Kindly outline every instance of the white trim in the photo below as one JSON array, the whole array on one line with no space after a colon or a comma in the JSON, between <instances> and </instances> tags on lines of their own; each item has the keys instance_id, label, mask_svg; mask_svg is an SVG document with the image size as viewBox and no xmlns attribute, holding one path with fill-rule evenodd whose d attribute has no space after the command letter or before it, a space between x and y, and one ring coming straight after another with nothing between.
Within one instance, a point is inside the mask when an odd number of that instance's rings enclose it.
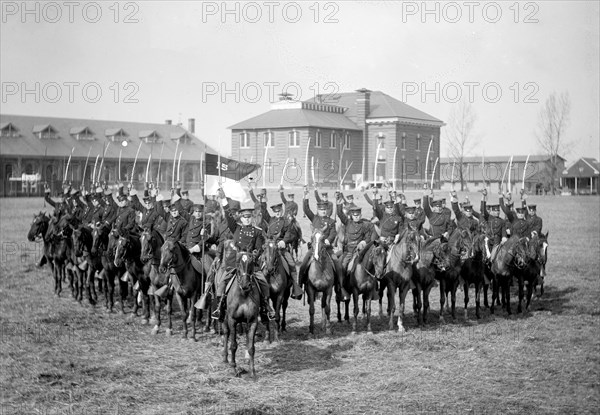
<instances>
[{"instance_id":1,"label":"white trim","mask_svg":"<svg viewBox=\"0 0 600 415\"><path fill-rule=\"evenodd\" d=\"M381 118L369 118L365 120L366 124L371 124L394 123L398 123L416 125L430 126L437 127L441 127L447 125L441 121L435 121L415 119L410 118L398 117L383 117Z\"/></svg>"},{"instance_id":2,"label":"white trim","mask_svg":"<svg viewBox=\"0 0 600 415\"><path fill-rule=\"evenodd\" d=\"M600 173L596 168L591 165L583 158L579 159L581 160L590 167L593 171L595 175L596 175L600 174Z\"/></svg>"}]
</instances>

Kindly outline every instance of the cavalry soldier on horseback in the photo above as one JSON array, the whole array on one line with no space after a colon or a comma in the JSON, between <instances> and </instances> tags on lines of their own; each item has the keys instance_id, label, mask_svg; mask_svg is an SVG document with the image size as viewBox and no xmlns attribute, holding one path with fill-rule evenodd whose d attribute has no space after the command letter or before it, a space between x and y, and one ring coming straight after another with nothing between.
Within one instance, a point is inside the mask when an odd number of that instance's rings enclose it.
<instances>
[{"instance_id":1,"label":"cavalry soldier on horseback","mask_svg":"<svg viewBox=\"0 0 600 415\"><path fill-rule=\"evenodd\" d=\"M507 226L506 221L500 217L500 209L499 205L492 205L486 206L487 190L483 189L483 198L481 202L481 210L486 226L486 236L488 240L488 252L487 257L491 260L495 259L498 248L507 241L507 234L506 230ZM492 248L491 255L489 252L490 245Z\"/></svg>"},{"instance_id":2,"label":"cavalry soldier on horseback","mask_svg":"<svg viewBox=\"0 0 600 415\"><path fill-rule=\"evenodd\" d=\"M177 204L171 202L168 212L165 211L163 207L159 205L158 212L163 218L166 222L166 229L164 233L164 239L171 239L176 241L180 241L184 235L184 232L187 225L187 221L180 215L180 211Z\"/></svg>"},{"instance_id":3,"label":"cavalry soldier on horseback","mask_svg":"<svg viewBox=\"0 0 600 415\"><path fill-rule=\"evenodd\" d=\"M328 250L330 255L333 248L333 244L337 234L335 227L335 221L328 216L327 215L327 203L323 202L317 204L317 216L313 213L309 206L308 195L308 189L306 186L304 190L303 209L304 213L311 222L311 228L320 230L322 233L322 238ZM308 268L313 254L311 245L308 250L299 269L299 279L298 284L301 288L306 280ZM338 261L333 260L338 274L338 278L342 278Z\"/></svg>"},{"instance_id":4,"label":"cavalry soldier on horseback","mask_svg":"<svg viewBox=\"0 0 600 415\"><path fill-rule=\"evenodd\" d=\"M242 209L240 218L241 224L238 224L230 212L227 200L222 189L218 189L228 225L234 236L231 246L230 255L223 255L221 266L218 272L217 298L219 305L212 315L213 318L223 321L226 304L226 294L225 290L229 282L234 275L238 258L237 252L247 252L253 256L255 261L260 256L264 241L262 230L252 225L252 208ZM270 320L275 319L275 314L268 301L269 291L269 285L261 271L255 271L254 276L259 286L261 307L266 313Z\"/></svg>"},{"instance_id":5,"label":"cavalry soldier on horseback","mask_svg":"<svg viewBox=\"0 0 600 415\"><path fill-rule=\"evenodd\" d=\"M284 194L284 189L281 184L279 190L281 199L284 204L285 208L285 215L289 217L289 216L296 217L298 212L298 204L294 201L294 197L295 197L293 193L289 193L287 199Z\"/></svg>"},{"instance_id":6,"label":"cavalry soldier on horseback","mask_svg":"<svg viewBox=\"0 0 600 415\"><path fill-rule=\"evenodd\" d=\"M110 236L117 239L119 235L127 234L135 228L135 212L128 202L127 196L123 192L123 184L120 182L118 189L117 203L118 209L109 217L105 218L105 224L110 226L112 222L112 231Z\"/></svg>"},{"instance_id":7,"label":"cavalry soldier on horseback","mask_svg":"<svg viewBox=\"0 0 600 415\"><path fill-rule=\"evenodd\" d=\"M474 211L472 205L466 203L462 205L462 211L460 210L456 191L451 191L451 201L452 209L455 215L457 225L459 229L464 229L469 231L473 234L479 231L479 224L480 214Z\"/></svg>"},{"instance_id":8,"label":"cavalry soldier on horseback","mask_svg":"<svg viewBox=\"0 0 600 415\"><path fill-rule=\"evenodd\" d=\"M270 207L275 214L272 218L267 211L263 212L263 217L268 218L267 240L272 240L276 242L282 257L287 263L293 284L293 292L291 297L298 300L302 298L302 289L298 286L297 277L296 265L289 250L289 246L293 243L294 240L298 239L298 235L295 229L289 221L284 216L282 204L277 204Z\"/></svg>"},{"instance_id":9,"label":"cavalry soldier on horseback","mask_svg":"<svg viewBox=\"0 0 600 415\"><path fill-rule=\"evenodd\" d=\"M144 191L143 204L139 201L137 194L132 194L132 206L134 210L142 214L140 224L141 228L152 230L156 222L160 216L158 210L155 206L155 197L151 195L147 189Z\"/></svg>"},{"instance_id":10,"label":"cavalry soldier on horseback","mask_svg":"<svg viewBox=\"0 0 600 415\"><path fill-rule=\"evenodd\" d=\"M397 209L404 212L404 207L400 204L398 204L390 200L383 203L383 209L380 205L376 205L377 207L375 213L379 220L379 227L381 232L380 239L386 249L388 249L390 245L397 243L400 239L401 231L404 225L403 215L398 214Z\"/></svg>"},{"instance_id":11,"label":"cavalry soldier on horseback","mask_svg":"<svg viewBox=\"0 0 600 415\"><path fill-rule=\"evenodd\" d=\"M58 220L62 216L70 211L70 207L68 204L69 187L65 187L61 196L61 202L56 202L51 199L50 195L51 189L46 185L45 189L45 193L44 200L51 206L55 208L54 215Z\"/></svg>"},{"instance_id":12,"label":"cavalry soldier on horseback","mask_svg":"<svg viewBox=\"0 0 600 415\"><path fill-rule=\"evenodd\" d=\"M345 233L346 237L343 246L343 251L341 259L341 271L337 278L341 277L340 284L344 300L350 299L346 291L344 282L348 274L352 272L356 262L355 258L363 252L366 252L367 243L374 241L377 236L371 223L361 217L361 208L356 206L350 208L350 212L351 220L342 212L342 201L340 197L338 201L337 213L341 221L345 226Z\"/></svg>"},{"instance_id":13,"label":"cavalry soldier on horseback","mask_svg":"<svg viewBox=\"0 0 600 415\"><path fill-rule=\"evenodd\" d=\"M107 221L109 218L114 219L114 215L115 215L118 208L117 204L116 204L111 192L106 184L105 184L103 192L103 196L104 208L101 216L104 221Z\"/></svg>"},{"instance_id":14,"label":"cavalry soldier on horseback","mask_svg":"<svg viewBox=\"0 0 600 415\"><path fill-rule=\"evenodd\" d=\"M267 200L266 189L261 189L261 192L256 196L253 191L251 182L248 183L250 197L254 203L256 208L258 204L261 211L262 212L267 210Z\"/></svg>"},{"instance_id":15,"label":"cavalry soldier on horseback","mask_svg":"<svg viewBox=\"0 0 600 415\"><path fill-rule=\"evenodd\" d=\"M431 234L435 238L442 237L447 240L452 230L451 221L446 213L443 212L443 205L441 200L434 201L430 203L430 197L428 193L425 193L423 200L424 208L425 213L429 221ZM433 197L433 189L429 192Z\"/></svg>"},{"instance_id":16,"label":"cavalry soldier on horseback","mask_svg":"<svg viewBox=\"0 0 600 415\"><path fill-rule=\"evenodd\" d=\"M189 199L189 191L187 190L181 190L181 199L180 203L184 212L185 212L184 216L186 215L189 217L193 213L192 209L194 205L193 201Z\"/></svg>"},{"instance_id":17,"label":"cavalry soldier on horseback","mask_svg":"<svg viewBox=\"0 0 600 415\"><path fill-rule=\"evenodd\" d=\"M409 206L404 209L404 229L411 231L417 231L423 238L425 237L423 227L425 221L425 217L418 217L417 210L417 206Z\"/></svg>"},{"instance_id":18,"label":"cavalry soldier on horseback","mask_svg":"<svg viewBox=\"0 0 600 415\"><path fill-rule=\"evenodd\" d=\"M88 202L88 209L86 214L83 219L83 223L88 224L95 224L102 221L102 216L104 209L102 205L102 189L98 188L94 193L87 194L86 198ZM100 192L97 191L100 190Z\"/></svg>"},{"instance_id":19,"label":"cavalry soldier on horseback","mask_svg":"<svg viewBox=\"0 0 600 415\"><path fill-rule=\"evenodd\" d=\"M422 207L421 198L417 198L419 199L414 199L415 211L415 217L418 219L423 221L424 224L426 217L426 215L424 210Z\"/></svg>"},{"instance_id":20,"label":"cavalry soldier on horseback","mask_svg":"<svg viewBox=\"0 0 600 415\"><path fill-rule=\"evenodd\" d=\"M522 206L527 209L525 212L525 216L528 223L529 230L531 233L531 237L535 234L542 235L542 230L543 222L542 218L537 215L536 205L527 205L526 200L527 194L521 189Z\"/></svg>"},{"instance_id":21,"label":"cavalry soldier on horseback","mask_svg":"<svg viewBox=\"0 0 600 415\"><path fill-rule=\"evenodd\" d=\"M525 216L526 208L522 207L513 210L514 206L510 199L510 193L504 195L504 197L500 199L500 206L506 217L511 226L510 229L510 235L515 236L519 238L531 235L530 234L529 227L529 223L526 221Z\"/></svg>"},{"instance_id":22,"label":"cavalry soldier on horseback","mask_svg":"<svg viewBox=\"0 0 600 415\"><path fill-rule=\"evenodd\" d=\"M202 251L202 245L208 238L211 232L210 231L209 224L205 224L202 217L203 211L203 205L199 204L194 204L192 208L192 216L189 221L182 240L183 245L194 255L199 259L198 256Z\"/></svg>"}]
</instances>

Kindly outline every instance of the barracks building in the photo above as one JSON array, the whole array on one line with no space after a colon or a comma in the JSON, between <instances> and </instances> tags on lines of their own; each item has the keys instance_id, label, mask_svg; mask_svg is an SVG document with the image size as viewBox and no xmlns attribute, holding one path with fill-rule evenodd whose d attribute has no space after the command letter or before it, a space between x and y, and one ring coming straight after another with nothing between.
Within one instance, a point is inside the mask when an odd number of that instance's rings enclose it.
<instances>
[{"instance_id":1,"label":"barracks building","mask_svg":"<svg viewBox=\"0 0 600 415\"><path fill-rule=\"evenodd\" d=\"M425 179L430 177L434 162L440 153L440 130L445 124L440 120L406 104L380 91L361 89L354 92L316 97L306 101L294 101L292 96L282 94L279 101L274 103L269 111L228 127L232 130L232 159L256 163L264 166L255 179L261 185L264 177L257 177L265 173L265 187L278 187L283 176L283 186L290 187L304 185L306 178L311 185L315 181L326 187L337 188L342 180L344 188L376 182L379 186L383 180L394 182L396 188L407 188L420 187ZM427 177L425 173L427 150L431 141L432 145ZM436 173L435 182L439 184L439 168Z\"/></svg>"},{"instance_id":2,"label":"barracks building","mask_svg":"<svg viewBox=\"0 0 600 415\"><path fill-rule=\"evenodd\" d=\"M98 154L97 177L111 185L118 179L119 157L121 152L121 181L126 182L132 181L138 189L143 188L148 160L152 156L149 172L149 181L158 182L163 191L171 188L174 157L177 165L181 154L180 181L184 189L198 188L200 179L200 160L204 151L216 153L195 136L195 119L189 119L187 129L168 120L164 124L138 123L133 122L59 118L1 114L0 119L0 196L43 195L43 182L51 186L53 193L59 192L64 178L78 187L84 178L85 185L89 186ZM71 161L67 177L64 177L68 159L72 151ZM100 167L103 149L106 149L104 164L101 172ZM133 172L133 165L139 146L139 156ZM86 170L85 165L89 153Z\"/></svg>"}]
</instances>

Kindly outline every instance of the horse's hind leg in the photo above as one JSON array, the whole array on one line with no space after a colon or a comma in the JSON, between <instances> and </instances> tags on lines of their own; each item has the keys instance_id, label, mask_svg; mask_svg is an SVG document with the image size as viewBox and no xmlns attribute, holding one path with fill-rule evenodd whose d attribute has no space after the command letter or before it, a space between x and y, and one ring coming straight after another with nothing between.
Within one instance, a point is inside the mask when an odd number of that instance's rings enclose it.
<instances>
[{"instance_id":1,"label":"horse's hind leg","mask_svg":"<svg viewBox=\"0 0 600 415\"><path fill-rule=\"evenodd\" d=\"M395 296L396 287L391 284L389 285L388 286L388 307L389 321L388 328L390 331L394 330L394 317L396 308L395 305L395 300L394 296Z\"/></svg>"},{"instance_id":2,"label":"horse's hind leg","mask_svg":"<svg viewBox=\"0 0 600 415\"><path fill-rule=\"evenodd\" d=\"M469 283L465 282L463 286L464 298L464 316L465 320L469 320L468 313L469 293ZM475 285L475 289L477 292L477 282Z\"/></svg>"},{"instance_id":3,"label":"horse's hind leg","mask_svg":"<svg viewBox=\"0 0 600 415\"><path fill-rule=\"evenodd\" d=\"M223 361L225 364L229 363L228 358L228 346L230 330L228 325L226 321L222 326L223 326L223 343L224 343L223 347L223 351L222 355Z\"/></svg>"},{"instance_id":4,"label":"horse's hind leg","mask_svg":"<svg viewBox=\"0 0 600 415\"><path fill-rule=\"evenodd\" d=\"M357 288L354 288L352 293L353 305L353 312L354 318L352 324L352 334L355 335L357 331L357 323L359 311L359 307L358 303L359 297L358 293Z\"/></svg>"},{"instance_id":5,"label":"horse's hind leg","mask_svg":"<svg viewBox=\"0 0 600 415\"><path fill-rule=\"evenodd\" d=\"M248 338L247 349L249 356L249 363L250 373L253 379L256 379L255 366L255 334L257 329L258 323L256 319L250 326L248 333Z\"/></svg>"},{"instance_id":6,"label":"horse's hind leg","mask_svg":"<svg viewBox=\"0 0 600 415\"><path fill-rule=\"evenodd\" d=\"M311 286L307 286L306 289L308 299L309 307L309 331L311 335L314 335L314 322L315 304L314 306L315 300L315 294L314 290Z\"/></svg>"},{"instance_id":7,"label":"horse's hind leg","mask_svg":"<svg viewBox=\"0 0 600 415\"><path fill-rule=\"evenodd\" d=\"M322 323L324 331L325 331L326 335L332 335L330 323L330 302L332 295L334 289L330 288L328 290L322 293L321 305L322 309L322 317L323 323Z\"/></svg>"},{"instance_id":8,"label":"horse's hind leg","mask_svg":"<svg viewBox=\"0 0 600 415\"><path fill-rule=\"evenodd\" d=\"M183 340L187 339L188 329L187 320L188 314L187 303L185 298L181 298L183 297L177 293L176 292L176 296L182 318L183 330L182 336L182 340Z\"/></svg>"},{"instance_id":9,"label":"horse's hind leg","mask_svg":"<svg viewBox=\"0 0 600 415\"><path fill-rule=\"evenodd\" d=\"M422 288L423 308L422 314L423 316L423 324L426 324L428 320L428 314L430 309L430 305L429 298L430 292L433 287L433 284L428 284L423 290Z\"/></svg>"},{"instance_id":10,"label":"horse's hind leg","mask_svg":"<svg viewBox=\"0 0 600 415\"><path fill-rule=\"evenodd\" d=\"M476 313L476 317L477 319L481 319L481 306L480 302L481 294L481 288L482 282L476 282L475 285L475 295Z\"/></svg>"},{"instance_id":11,"label":"horse's hind leg","mask_svg":"<svg viewBox=\"0 0 600 415\"><path fill-rule=\"evenodd\" d=\"M225 325L231 326L229 332L230 349L231 353L230 365L233 370L235 376L240 376L241 372L237 370L236 358L236 354L238 346L237 339L237 324L234 323L234 321L228 318L228 320Z\"/></svg>"},{"instance_id":12,"label":"horse's hind leg","mask_svg":"<svg viewBox=\"0 0 600 415\"><path fill-rule=\"evenodd\" d=\"M520 275L518 278L518 295L519 299L518 304L517 313L522 313L522 304L524 297L524 280L523 276Z\"/></svg>"},{"instance_id":13,"label":"horse's hind leg","mask_svg":"<svg viewBox=\"0 0 600 415\"><path fill-rule=\"evenodd\" d=\"M417 319L419 326L421 326L422 327L424 323L423 319L423 315L421 312L422 307L421 292L421 288L419 284L415 289L412 290L413 300L413 310Z\"/></svg>"},{"instance_id":14,"label":"horse's hind leg","mask_svg":"<svg viewBox=\"0 0 600 415\"><path fill-rule=\"evenodd\" d=\"M152 335L156 335L158 333L161 323L161 307L162 309L161 298L158 296L154 295L154 322L155 324L151 332Z\"/></svg>"},{"instance_id":15,"label":"horse's hind leg","mask_svg":"<svg viewBox=\"0 0 600 415\"><path fill-rule=\"evenodd\" d=\"M366 326L367 334L372 334L371 319L371 294L368 294L368 297L366 301Z\"/></svg>"},{"instance_id":16,"label":"horse's hind leg","mask_svg":"<svg viewBox=\"0 0 600 415\"><path fill-rule=\"evenodd\" d=\"M444 319L443 315L444 311L444 307L446 300L446 281L445 276L442 276L439 281L440 291L440 306L439 319L440 323L444 323Z\"/></svg>"}]
</instances>

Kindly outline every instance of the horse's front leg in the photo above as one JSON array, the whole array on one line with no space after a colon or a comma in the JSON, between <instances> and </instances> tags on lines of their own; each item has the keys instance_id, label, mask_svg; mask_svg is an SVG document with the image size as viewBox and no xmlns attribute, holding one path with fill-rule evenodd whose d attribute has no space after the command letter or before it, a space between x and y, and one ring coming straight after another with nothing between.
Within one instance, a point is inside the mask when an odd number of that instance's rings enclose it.
<instances>
[{"instance_id":1,"label":"horse's front leg","mask_svg":"<svg viewBox=\"0 0 600 415\"><path fill-rule=\"evenodd\" d=\"M181 312L183 328L182 339L183 340L187 339L188 329L187 321L188 315L188 310L187 303L186 299L181 296L177 291L175 295Z\"/></svg>"},{"instance_id":2,"label":"horse's front leg","mask_svg":"<svg viewBox=\"0 0 600 415\"><path fill-rule=\"evenodd\" d=\"M463 286L464 298L464 316L465 320L469 320L468 313L469 293L469 283L465 282ZM475 290L477 290L477 283L475 283Z\"/></svg>"},{"instance_id":3,"label":"horse's front leg","mask_svg":"<svg viewBox=\"0 0 600 415\"><path fill-rule=\"evenodd\" d=\"M388 327L389 331L394 330L394 320L396 308L395 301L395 297L396 287L394 283L390 281L388 284L388 303L389 323Z\"/></svg>"},{"instance_id":4,"label":"horse's front leg","mask_svg":"<svg viewBox=\"0 0 600 415\"><path fill-rule=\"evenodd\" d=\"M232 318L228 317L225 325L230 326L229 335L231 357L230 362L230 366L233 370L234 376L239 376L241 373L237 370L236 359L236 354L238 346L237 337L237 325Z\"/></svg>"},{"instance_id":5,"label":"horse's front leg","mask_svg":"<svg viewBox=\"0 0 600 415\"><path fill-rule=\"evenodd\" d=\"M415 289L412 290L413 300L413 310L416 316L419 326L423 327L423 315L421 311L423 306L421 299L421 288L420 284L417 284Z\"/></svg>"},{"instance_id":6,"label":"horse's front leg","mask_svg":"<svg viewBox=\"0 0 600 415\"><path fill-rule=\"evenodd\" d=\"M256 317L251 324L248 333L248 337L247 349L249 356L249 365L251 377L255 380L256 379L255 366L255 335L257 328L258 322Z\"/></svg>"},{"instance_id":7,"label":"horse's front leg","mask_svg":"<svg viewBox=\"0 0 600 415\"><path fill-rule=\"evenodd\" d=\"M519 299L518 304L517 313L522 313L522 305L524 298L524 278L521 271L520 273L519 271L518 282L518 297Z\"/></svg>"},{"instance_id":8,"label":"horse's front leg","mask_svg":"<svg viewBox=\"0 0 600 415\"><path fill-rule=\"evenodd\" d=\"M400 286L398 290L399 296L398 319L398 329L399 333L403 333L405 331L404 324L405 301L409 288L408 282L404 282L401 287Z\"/></svg>"},{"instance_id":9,"label":"horse's front leg","mask_svg":"<svg viewBox=\"0 0 600 415\"><path fill-rule=\"evenodd\" d=\"M428 314L430 309L430 305L429 298L430 292L433 287L433 283L429 283L422 291L423 301L423 313L422 311L423 319L423 324L426 324L428 321Z\"/></svg>"},{"instance_id":10,"label":"horse's front leg","mask_svg":"<svg viewBox=\"0 0 600 415\"><path fill-rule=\"evenodd\" d=\"M476 313L476 317L477 319L481 319L481 306L480 302L481 294L481 288L482 282L478 281L476 282L475 283L475 295Z\"/></svg>"},{"instance_id":11,"label":"horse's front leg","mask_svg":"<svg viewBox=\"0 0 600 415\"><path fill-rule=\"evenodd\" d=\"M91 260L88 259L88 268L86 274L85 281L86 291L90 305L96 305L96 300L97 296L95 290L95 286L94 281L95 271L91 263Z\"/></svg>"},{"instance_id":12,"label":"horse's front leg","mask_svg":"<svg viewBox=\"0 0 600 415\"><path fill-rule=\"evenodd\" d=\"M446 279L444 275L441 275L441 276L439 280L440 294L440 305L439 320L440 324L445 322L443 315L444 311L444 307L446 299Z\"/></svg>"},{"instance_id":13,"label":"horse's front leg","mask_svg":"<svg viewBox=\"0 0 600 415\"><path fill-rule=\"evenodd\" d=\"M367 334L373 334L371 324L371 302L372 304L371 293L367 294L366 305L366 326Z\"/></svg>"},{"instance_id":14,"label":"horse's front leg","mask_svg":"<svg viewBox=\"0 0 600 415\"><path fill-rule=\"evenodd\" d=\"M456 309L456 295L458 287L459 282L458 281L458 277L452 281L451 292L450 291L451 296L451 315L453 320L456 320L456 315L455 311Z\"/></svg>"},{"instance_id":15,"label":"horse's front leg","mask_svg":"<svg viewBox=\"0 0 600 415\"><path fill-rule=\"evenodd\" d=\"M322 323L324 331L325 331L326 335L332 335L330 323L330 303L333 292L333 288L331 287L324 292L323 293L321 302L322 310L322 317L323 323Z\"/></svg>"},{"instance_id":16,"label":"horse's front leg","mask_svg":"<svg viewBox=\"0 0 600 415\"><path fill-rule=\"evenodd\" d=\"M353 287L352 295L353 305L353 312L354 318L352 324L352 335L356 335L357 331L357 325L359 309L359 305L358 303L359 299L359 295L357 287Z\"/></svg>"},{"instance_id":17,"label":"horse's front leg","mask_svg":"<svg viewBox=\"0 0 600 415\"><path fill-rule=\"evenodd\" d=\"M228 357L228 351L229 353L228 347L230 331L228 323L228 321L225 321L223 325L223 351L222 355L223 361L225 364L229 364Z\"/></svg>"}]
</instances>

